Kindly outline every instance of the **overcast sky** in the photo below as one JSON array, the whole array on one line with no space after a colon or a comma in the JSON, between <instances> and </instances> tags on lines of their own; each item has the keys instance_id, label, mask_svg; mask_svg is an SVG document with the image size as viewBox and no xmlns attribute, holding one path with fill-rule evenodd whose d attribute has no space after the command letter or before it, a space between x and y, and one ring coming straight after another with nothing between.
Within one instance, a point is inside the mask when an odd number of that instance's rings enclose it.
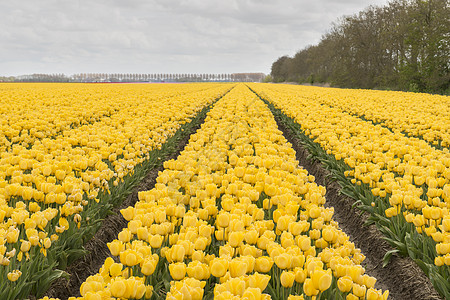
<instances>
[{"instance_id":1,"label":"overcast sky","mask_svg":"<svg viewBox=\"0 0 450 300\"><path fill-rule=\"evenodd\" d=\"M293 55L305 46L317 43L321 37L340 16L356 13L370 5L384 5L388 0L193 0L28 0L2 1L0 12L0 76L39 73L64 73L68 75L79 73L214 73L255 72L270 73L271 64L282 55Z\"/></svg>"}]
</instances>

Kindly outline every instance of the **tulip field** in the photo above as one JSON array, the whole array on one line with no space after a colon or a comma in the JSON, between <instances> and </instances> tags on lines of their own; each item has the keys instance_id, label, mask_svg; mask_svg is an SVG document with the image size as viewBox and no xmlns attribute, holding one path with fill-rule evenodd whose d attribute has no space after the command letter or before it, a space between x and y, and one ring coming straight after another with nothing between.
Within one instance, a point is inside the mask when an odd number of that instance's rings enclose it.
<instances>
[{"instance_id":1,"label":"tulip field","mask_svg":"<svg viewBox=\"0 0 450 300\"><path fill-rule=\"evenodd\" d=\"M354 200L354 208L368 215L368 225L375 225L392 248L384 254L383 265L388 265L393 256L407 257L422 270L439 297L450 300L450 97L396 92L352 90L255 83L196 83L192 84L0 84L0 151L0 299L53 299L45 292L59 278L71 276L64 270L87 252L83 246L101 228L103 220L153 168L174 137L205 114L204 120L176 158L163 161L152 188L139 192L136 204L119 210L128 225L118 232L116 238L107 242L110 253L96 274L91 274L68 299L386 299L390 292L364 266L365 255L342 229L326 199L326 191L296 158L296 152L278 127L276 118L292 130L313 159L320 162L340 185L342 193Z\"/></svg>"},{"instance_id":2,"label":"tulip field","mask_svg":"<svg viewBox=\"0 0 450 300\"><path fill-rule=\"evenodd\" d=\"M375 223L386 239L395 249L385 254L385 264L393 253L411 257L429 277L437 291L446 299L450 299L450 155L448 147L450 142L450 98L446 96L434 96L421 94L295 87L255 85L251 87L263 98L284 114L312 154L330 169L343 188L342 192L355 199L355 205L360 209L371 213L370 222Z\"/></svg>"},{"instance_id":3,"label":"tulip field","mask_svg":"<svg viewBox=\"0 0 450 300\"><path fill-rule=\"evenodd\" d=\"M166 86L119 86L113 87L70 84L59 85L45 84L6 84L1 86L2 92L1 104L0 169L0 288L0 299L22 299L30 295L41 295L53 280L64 275L62 271L71 261L84 254L82 246L102 219L119 198L124 181L128 182L138 165L151 158L153 150L160 149L169 136L191 119L204 107L231 88L229 85L181 85L171 89Z\"/></svg>"}]
</instances>

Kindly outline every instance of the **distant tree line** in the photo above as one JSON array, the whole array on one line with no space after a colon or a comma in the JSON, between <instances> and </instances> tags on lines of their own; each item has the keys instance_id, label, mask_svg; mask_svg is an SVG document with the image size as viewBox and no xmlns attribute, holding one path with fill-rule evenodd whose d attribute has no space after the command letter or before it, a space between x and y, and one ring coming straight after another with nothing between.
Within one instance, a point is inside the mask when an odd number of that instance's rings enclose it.
<instances>
[{"instance_id":1,"label":"distant tree line","mask_svg":"<svg viewBox=\"0 0 450 300\"><path fill-rule=\"evenodd\" d=\"M61 73L59 74L39 74L25 75L14 77L13 81L18 82L69 82L70 78Z\"/></svg>"},{"instance_id":2,"label":"distant tree line","mask_svg":"<svg viewBox=\"0 0 450 300\"><path fill-rule=\"evenodd\" d=\"M242 73L220 74L178 74L163 73L146 74L130 73L115 73L111 74L107 73L81 73L68 76L61 74L39 74L23 75L15 77L0 77L0 82L68 82L262 82L266 75L262 73Z\"/></svg>"},{"instance_id":3,"label":"distant tree line","mask_svg":"<svg viewBox=\"0 0 450 300\"><path fill-rule=\"evenodd\" d=\"M0 76L0 82L13 82L15 81L15 77L13 76Z\"/></svg>"},{"instance_id":4,"label":"distant tree line","mask_svg":"<svg viewBox=\"0 0 450 300\"><path fill-rule=\"evenodd\" d=\"M72 75L71 77L73 81L82 82L160 82L164 81L171 82L189 82L212 81L232 81L232 74L203 74L159 73L146 74L140 73L81 73Z\"/></svg>"},{"instance_id":5,"label":"distant tree line","mask_svg":"<svg viewBox=\"0 0 450 300\"><path fill-rule=\"evenodd\" d=\"M271 74L273 82L329 83L335 86L353 88L373 88L449 94L450 90L450 15L449 0L395 0L382 7L371 6L355 15L340 18L324 36L317 45L309 46L296 53L293 57L285 56L278 58L272 65Z\"/></svg>"}]
</instances>

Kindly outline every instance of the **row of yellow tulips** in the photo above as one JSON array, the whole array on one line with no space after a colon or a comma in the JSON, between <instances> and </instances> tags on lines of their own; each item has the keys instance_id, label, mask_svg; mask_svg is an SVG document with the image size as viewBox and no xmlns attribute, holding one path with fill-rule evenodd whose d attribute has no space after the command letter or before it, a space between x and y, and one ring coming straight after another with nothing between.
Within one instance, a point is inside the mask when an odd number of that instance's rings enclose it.
<instances>
[{"instance_id":1,"label":"row of yellow tulips","mask_svg":"<svg viewBox=\"0 0 450 300\"><path fill-rule=\"evenodd\" d=\"M213 87L205 84L181 85L174 88L169 88L165 85L103 85L81 84L36 84L32 83L26 84L1 84L0 89L2 96L0 100L0 113L3 117L0 121L0 152L10 151L12 146L16 144L26 147L30 147L37 141L47 138L55 137L74 128L94 123L106 118L117 115L123 116L123 110L133 109L139 112L143 103L148 103L148 109L158 108L158 100L205 90Z\"/></svg>"},{"instance_id":2,"label":"row of yellow tulips","mask_svg":"<svg viewBox=\"0 0 450 300\"><path fill-rule=\"evenodd\" d=\"M109 299L114 298L137 299L205 299L319 299L386 299L388 294L374 288L376 278L366 275L361 263L364 257L333 220L333 208L325 208L325 189L314 182L314 177L298 166L293 149L280 132L268 107L241 83L215 104L199 131L191 137L189 143L178 158L164 163L165 170L159 174L154 189L139 193L139 203L121 211L129 226L120 232L117 239L108 244L113 258L108 258L97 274L89 277L80 289L81 297L71 299Z\"/></svg>"},{"instance_id":3,"label":"row of yellow tulips","mask_svg":"<svg viewBox=\"0 0 450 300\"><path fill-rule=\"evenodd\" d=\"M154 86L131 85L115 86L108 93L108 86L82 86L81 90L75 85L52 86L42 85L39 94L45 98L49 98L49 105L56 103L63 107L73 105L73 111L82 113L82 104L91 93L94 99L101 98L106 111L97 119L87 119L73 128L66 128L74 124L72 119L65 120L65 114L55 114L47 127L47 136L41 139L36 136L32 137L32 147L25 140L13 142L0 156L0 260L1 296L7 298L25 297L20 290L28 290L37 295L40 287L33 287L29 276L39 276L35 269L62 267L58 252L70 247L69 239L73 240L78 228L90 226L101 220L92 220L98 210L107 209L112 203L98 203L102 195L117 187L119 192L119 182L134 172L135 167L148 159L151 151L157 149L185 123L190 121L199 111L229 89L231 85L201 85L171 86L166 85L156 88L156 95L146 96L152 92ZM43 100L24 98L24 107L31 107L46 116L48 109ZM10 98L1 99L13 103L22 90L11 89ZM35 124L36 116L30 115L31 129ZM26 121L28 109L23 109L21 117ZM72 93L80 93L81 100ZM157 96L166 95L162 100ZM88 109L86 116L92 115ZM23 130L26 126L21 124Z\"/></svg>"},{"instance_id":4,"label":"row of yellow tulips","mask_svg":"<svg viewBox=\"0 0 450 300\"><path fill-rule=\"evenodd\" d=\"M332 88L325 89L317 87L288 86L283 88L291 94L302 95L302 98L307 98L315 102L336 108L382 125L390 129L395 132L402 132L409 136L420 137L432 145L439 147L450 147L450 101L448 96L435 95L405 92L397 92L366 90L334 89Z\"/></svg>"},{"instance_id":5,"label":"row of yellow tulips","mask_svg":"<svg viewBox=\"0 0 450 300\"><path fill-rule=\"evenodd\" d=\"M329 89L322 89L299 87L294 88L277 85L268 86L255 84L251 86L257 93L271 102L298 124L299 128L308 140L320 147L325 159L329 158L329 164L345 182L345 176L350 180L356 193L354 197L366 203L364 209L377 214L377 219L383 224L382 229L388 236L390 242L400 248L401 253L418 260L419 264L437 284L437 288L443 295L450 288L448 281L450 261L450 154L447 148L436 149L427 142L418 138L405 136L396 128L392 131L380 125L376 125L346 111L357 112L358 103L363 105L363 100L357 101L355 105L346 102L367 92L330 90L327 101L324 100ZM424 96L422 100L432 106L436 98ZM402 121L399 126L404 123L413 127L415 122L408 123L408 118L399 116ZM390 97L401 101L403 95L391 92ZM445 124L426 124L431 128L445 128ZM384 102L380 101L378 111L382 111ZM368 101L369 108L375 105L375 101ZM312 95L320 94L319 99ZM445 97L435 96L448 101ZM428 265L434 263L436 267ZM401 109L403 104L398 104Z\"/></svg>"}]
</instances>

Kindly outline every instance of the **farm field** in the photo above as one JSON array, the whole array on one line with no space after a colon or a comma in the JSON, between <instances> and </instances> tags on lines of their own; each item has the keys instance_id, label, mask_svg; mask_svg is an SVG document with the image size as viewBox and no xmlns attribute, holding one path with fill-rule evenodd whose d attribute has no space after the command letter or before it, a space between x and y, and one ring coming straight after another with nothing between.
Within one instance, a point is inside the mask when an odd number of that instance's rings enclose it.
<instances>
[{"instance_id":1,"label":"farm field","mask_svg":"<svg viewBox=\"0 0 450 300\"><path fill-rule=\"evenodd\" d=\"M449 223L450 193L450 154L448 148L448 139L450 131L450 120L449 116L450 98L445 96L437 96L395 92L345 90L296 87L251 85L255 91L279 110L314 157L322 162L331 172L342 188L342 192L354 199L356 207L370 214L369 224L375 224L394 249L388 252L385 257L386 264L393 253L411 257L428 276L439 293L446 298L450 298L450 247Z\"/></svg>"},{"instance_id":2,"label":"farm field","mask_svg":"<svg viewBox=\"0 0 450 300\"><path fill-rule=\"evenodd\" d=\"M42 294L54 279L64 275L62 270L75 259L85 254L82 248L85 241L91 237L111 208L117 205L134 179L145 171L146 163L155 160L154 153L162 147L169 137L191 120L204 107L210 104L232 87L228 84L210 85L200 84L171 86L163 85L122 85L118 86L66 84L6 84L0 86L2 90L0 180L0 251L2 263L0 270L0 299L26 298L29 294L36 295Z\"/></svg>"},{"instance_id":3,"label":"farm field","mask_svg":"<svg viewBox=\"0 0 450 300\"><path fill-rule=\"evenodd\" d=\"M179 85L61 84L1 84L0 187L0 299L52 298L47 289L62 277L79 276L64 271L88 253L83 246L101 229L103 220L152 172L155 183L138 193L138 201L119 210L127 225L106 243L110 253L108 258L98 258L96 264L101 266L96 274L85 274L86 280L75 288L79 292L58 297L68 299L450 299L450 152L450 97L407 93L320 88L269 84L200 83ZM341 216L345 201L354 219L366 225L357 228L363 234L354 235L354 224ZM383 242L379 257L365 248ZM173 143L187 143L175 155ZM332 182L337 186L336 197L331 198ZM185 132L185 142L176 137ZM164 166L156 172L156 162Z\"/></svg>"}]
</instances>

